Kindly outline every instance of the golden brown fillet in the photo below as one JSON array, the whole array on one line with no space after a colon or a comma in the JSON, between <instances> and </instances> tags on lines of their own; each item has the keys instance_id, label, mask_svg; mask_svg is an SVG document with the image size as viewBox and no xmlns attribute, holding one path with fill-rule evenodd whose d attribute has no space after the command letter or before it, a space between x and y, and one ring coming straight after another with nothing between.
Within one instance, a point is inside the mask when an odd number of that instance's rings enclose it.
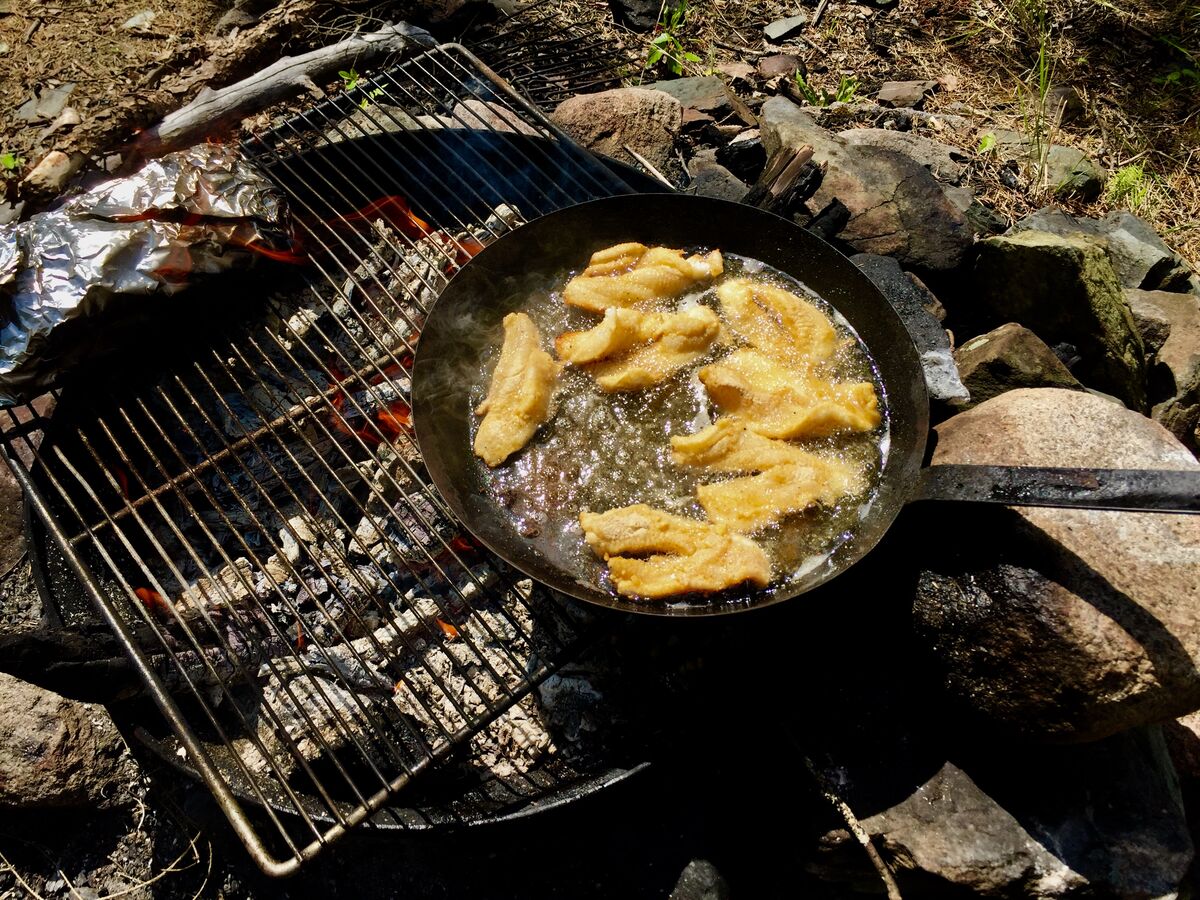
<instances>
[{"instance_id":1,"label":"golden brown fillet","mask_svg":"<svg viewBox=\"0 0 1200 900\"><path fill-rule=\"evenodd\" d=\"M708 427L692 435L677 435L670 438L673 462L679 466L702 469L713 472L760 472L778 465L804 464L820 457L787 442L764 437L746 427L746 422L724 416Z\"/></svg>"},{"instance_id":2,"label":"golden brown fillet","mask_svg":"<svg viewBox=\"0 0 1200 900\"><path fill-rule=\"evenodd\" d=\"M638 390L657 384L704 356L721 335L721 324L717 314L707 307L698 306L679 313L647 314L658 318L645 331L652 336L649 341L615 357L588 364L584 367L595 379L599 387L606 392Z\"/></svg>"},{"instance_id":3,"label":"golden brown fillet","mask_svg":"<svg viewBox=\"0 0 1200 900\"><path fill-rule=\"evenodd\" d=\"M660 247L646 248L637 244L624 244L593 254L591 265L583 273L569 280L563 292L564 303L601 314L608 308L635 306L649 301L670 299L699 284L708 282L723 273L723 260L718 249L704 256L685 257L683 251Z\"/></svg>"},{"instance_id":4,"label":"golden brown fillet","mask_svg":"<svg viewBox=\"0 0 1200 900\"><path fill-rule=\"evenodd\" d=\"M532 321L525 313L510 313L503 319L504 339L499 359L493 373L487 396L474 412L484 417L479 426L474 443L474 453L492 467L497 466L526 444L541 425L550 417L552 395L561 364L540 348L540 334Z\"/></svg>"},{"instance_id":5,"label":"golden brown fillet","mask_svg":"<svg viewBox=\"0 0 1200 900\"><path fill-rule=\"evenodd\" d=\"M644 559L614 557L608 561L610 573L618 591L622 595L650 599L659 599L686 593L714 593L748 581L759 587L766 587L772 578L769 559L761 547L742 535L726 534L687 556L657 555Z\"/></svg>"},{"instance_id":6,"label":"golden brown fillet","mask_svg":"<svg viewBox=\"0 0 1200 900\"><path fill-rule=\"evenodd\" d=\"M807 463L778 465L759 474L697 487L697 496L711 521L727 526L732 532L753 533L776 523L815 504L831 506L844 496L860 492L864 486L862 476L855 468L841 461L813 456Z\"/></svg>"},{"instance_id":7,"label":"golden brown fillet","mask_svg":"<svg viewBox=\"0 0 1200 900\"><path fill-rule=\"evenodd\" d=\"M747 581L765 587L771 580L770 562L764 550L752 541L721 526L672 514L641 504L600 513L583 512L579 517L587 543L606 561L618 592L626 596L657 598L692 592L716 592ZM650 557L646 559L631 558L624 554Z\"/></svg>"},{"instance_id":8,"label":"golden brown fillet","mask_svg":"<svg viewBox=\"0 0 1200 900\"><path fill-rule=\"evenodd\" d=\"M556 351L561 359L574 364L584 364L594 362L623 353L639 344L657 340L668 334L699 336L715 335L720 329L720 318L708 307L697 306L680 312L648 312L639 310L613 307L606 310L602 322L587 331L562 333L555 341Z\"/></svg>"},{"instance_id":9,"label":"golden brown fillet","mask_svg":"<svg viewBox=\"0 0 1200 900\"><path fill-rule=\"evenodd\" d=\"M844 431L871 431L881 420L875 388L870 382L832 383L786 368L755 349L740 349L714 364L702 368L698 374L713 401L724 411L753 431L765 437L785 439L821 437Z\"/></svg>"},{"instance_id":10,"label":"golden brown fillet","mask_svg":"<svg viewBox=\"0 0 1200 900\"><path fill-rule=\"evenodd\" d=\"M831 322L817 307L793 293L775 286L740 278L726 281L716 289L727 322L734 332L749 344L778 361L793 367L808 367L830 358L836 349L837 337Z\"/></svg>"}]
</instances>

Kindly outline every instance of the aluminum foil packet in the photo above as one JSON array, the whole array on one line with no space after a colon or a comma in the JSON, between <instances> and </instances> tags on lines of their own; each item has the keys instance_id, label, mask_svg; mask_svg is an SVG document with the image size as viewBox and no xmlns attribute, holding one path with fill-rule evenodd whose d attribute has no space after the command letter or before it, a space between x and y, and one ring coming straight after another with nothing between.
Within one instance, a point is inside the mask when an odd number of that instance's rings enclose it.
<instances>
[{"instance_id":1,"label":"aluminum foil packet","mask_svg":"<svg viewBox=\"0 0 1200 900\"><path fill-rule=\"evenodd\" d=\"M111 180L67 201L62 207L0 229L0 406L25 402L55 386L73 367L104 352L110 345L109 324L145 303L130 304L129 298L140 296L159 298L177 293L199 277L220 273L245 262L256 251L288 251L288 212L282 193L232 146L200 145L153 160L133 175Z\"/></svg>"}]
</instances>

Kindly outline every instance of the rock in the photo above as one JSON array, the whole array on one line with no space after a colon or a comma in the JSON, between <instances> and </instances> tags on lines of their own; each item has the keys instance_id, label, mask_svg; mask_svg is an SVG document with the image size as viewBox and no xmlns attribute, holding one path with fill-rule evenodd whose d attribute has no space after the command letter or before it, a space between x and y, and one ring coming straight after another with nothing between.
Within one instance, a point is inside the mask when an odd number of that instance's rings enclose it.
<instances>
[{"instance_id":1,"label":"rock","mask_svg":"<svg viewBox=\"0 0 1200 900\"><path fill-rule=\"evenodd\" d=\"M876 100L880 105L896 107L919 108L930 95L940 86L936 80L914 80L912 81L890 81L883 84L876 96Z\"/></svg>"},{"instance_id":2,"label":"rock","mask_svg":"<svg viewBox=\"0 0 1200 900\"><path fill-rule=\"evenodd\" d=\"M1136 327L1142 339L1148 361L1165 343L1171 328L1171 318L1158 304L1141 302L1141 297L1144 292L1134 289L1126 289L1125 295L1133 316Z\"/></svg>"},{"instance_id":3,"label":"rock","mask_svg":"<svg viewBox=\"0 0 1200 900\"><path fill-rule=\"evenodd\" d=\"M68 180L82 164L85 158L81 153L69 156L61 151L53 150L48 153L36 164L23 181L31 192L39 194L57 194L62 190Z\"/></svg>"},{"instance_id":4,"label":"rock","mask_svg":"<svg viewBox=\"0 0 1200 900\"><path fill-rule=\"evenodd\" d=\"M102 706L73 701L0 672L0 805L24 809L73 806L112 808L126 802L130 784L138 774L120 736Z\"/></svg>"},{"instance_id":5,"label":"rock","mask_svg":"<svg viewBox=\"0 0 1200 900\"><path fill-rule=\"evenodd\" d=\"M78 111L72 107L64 107L54 120L42 133L42 139L46 138L63 128L73 127L80 124L82 120Z\"/></svg>"},{"instance_id":6,"label":"rock","mask_svg":"<svg viewBox=\"0 0 1200 900\"><path fill-rule=\"evenodd\" d=\"M1163 725L1163 734L1174 766L1181 781L1188 782L1200 780L1200 712L1195 712Z\"/></svg>"},{"instance_id":7,"label":"rock","mask_svg":"<svg viewBox=\"0 0 1200 900\"><path fill-rule=\"evenodd\" d=\"M1066 237L1085 237L1096 242L1104 248L1124 287L1151 290L1188 291L1191 274L1185 262L1169 249L1146 222L1127 211L1113 211L1102 220L1074 217L1056 207L1044 207L1012 225L1012 231L1040 230Z\"/></svg>"},{"instance_id":8,"label":"rock","mask_svg":"<svg viewBox=\"0 0 1200 900\"><path fill-rule=\"evenodd\" d=\"M660 9L664 15L669 15L669 8L674 5L669 3L665 9L661 0L609 0L609 6L615 22L637 31L647 32L653 30L659 22Z\"/></svg>"},{"instance_id":9,"label":"rock","mask_svg":"<svg viewBox=\"0 0 1200 900\"><path fill-rule=\"evenodd\" d=\"M963 213L950 201L942 187L922 165L897 152L877 147L852 145L817 125L809 114L784 98L774 97L764 103L760 119L761 137L768 155L783 145L796 146L808 144L814 147L814 161L827 167L819 188L806 204L814 215L836 199L849 210L849 221L839 237L857 251L896 257L904 266L928 271L946 271L958 267L974 237Z\"/></svg>"},{"instance_id":10,"label":"rock","mask_svg":"<svg viewBox=\"0 0 1200 900\"><path fill-rule=\"evenodd\" d=\"M759 129L748 129L735 136L726 144L717 148L716 160L740 179L748 183L754 183L762 173L767 160L766 152L762 144Z\"/></svg>"},{"instance_id":11,"label":"rock","mask_svg":"<svg viewBox=\"0 0 1200 900\"><path fill-rule=\"evenodd\" d=\"M764 27L763 32L767 40L774 42L779 42L794 34L809 22L809 17L802 13L776 20Z\"/></svg>"},{"instance_id":12,"label":"rock","mask_svg":"<svg viewBox=\"0 0 1200 900\"><path fill-rule=\"evenodd\" d=\"M791 54L772 54L759 59L756 66L758 74L763 78L768 80L782 76L792 78L797 71L801 71L802 63L799 57Z\"/></svg>"},{"instance_id":13,"label":"rock","mask_svg":"<svg viewBox=\"0 0 1200 900\"><path fill-rule=\"evenodd\" d=\"M148 32L157 15L153 10L143 10L130 17L119 26L124 30L136 33L144 33Z\"/></svg>"},{"instance_id":14,"label":"rock","mask_svg":"<svg viewBox=\"0 0 1200 900\"><path fill-rule=\"evenodd\" d=\"M860 822L892 869L903 897L1084 897L1162 898L1175 896L1194 856L1179 785L1160 728L1140 729L1089 745L1037 749L1006 744L961 749L897 803L894 795L877 797L858 787L854 769L840 773L852 809L880 810ZM843 880L854 875L869 885L870 873L861 847L842 829L826 835L818 874Z\"/></svg>"},{"instance_id":15,"label":"rock","mask_svg":"<svg viewBox=\"0 0 1200 900\"><path fill-rule=\"evenodd\" d=\"M691 862L685 867L669 897L669 900L729 900L731 893L726 882L714 865L706 860L698 859Z\"/></svg>"},{"instance_id":16,"label":"rock","mask_svg":"<svg viewBox=\"0 0 1200 900\"><path fill-rule=\"evenodd\" d=\"M1166 245L1148 223L1125 209L1111 212L1097 223L1099 234L1103 236L1108 251L1125 286L1153 290L1188 292L1192 286L1192 272L1185 262Z\"/></svg>"},{"instance_id":17,"label":"rock","mask_svg":"<svg viewBox=\"0 0 1200 900\"><path fill-rule=\"evenodd\" d=\"M1152 337L1157 340L1156 327L1166 330L1165 339L1159 342L1154 355L1155 362L1164 366L1172 377L1165 394L1151 400L1160 400L1175 395L1179 389L1191 383L1200 372L1200 296L1187 294L1129 289L1124 293L1140 332L1144 328L1152 332Z\"/></svg>"},{"instance_id":18,"label":"rock","mask_svg":"<svg viewBox=\"0 0 1200 900\"><path fill-rule=\"evenodd\" d=\"M1155 420L1159 422L1195 454L1200 455L1200 373L1190 383L1182 387L1176 397L1155 406L1152 413Z\"/></svg>"},{"instance_id":19,"label":"rock","mask_svg":"<svg viewBox=\"0 0 1200 900\"><path fill-rule=\"evenodd\" d=\"M735 202L743 200L749 190L749 186L736 177L733 173L717 162L713 153L709 150L709 154L695 156L689 165L689 174L692 180L685 192Z\"/></svg>"},{"instance_id":20,"label":"rock","mask_svg":"<svg viewBox=\"0 0 1200 900\"><path fill-rule=\"evenodd\" d=\"M458 126L474 129L490 129L501 132L525 134L538 137L539 132L506 107L500 104L472 98L455 105L453 115L458 121Z\"/></svg>"},{"instance_id":21,"label":"rock","mask_svg":"<svg viewBox=\"0 0 1200 900\"><path fill-rule=\"evenodd\" d=\"M723 63L717 66L717 71L724 75L733 83L748 87L752 86L756 68L745 62L736 61Z\"/></svg>"},{"instance_id":22,"label":"rock","mask_svg":"<svg viewBox=\"0 0 1200 900\"><path fill-rule=\"evenodd\" d=\"M1085 112L1085 106L1082 98L1077 89L1070 85L1057 83L1052 85L1046 94L1046 106L1054 122L1059 125L1066 124L1079 120Z\"/></svg>"},{"instance_id":23,"label":"rock","mask_svg":"<svg viewBox=\"0 0 1200 900\"><path fill-rule=\"evenodd\" d=\"M678 100L663 91L638 88L619 88L592 94L573 97L561 102L551 115L552 121L589 149L631 162L623 146L628 145L662 171L673 157L674 143L681 129L682 109Z\"/></svg>"},{"instance_id":24,"label":"rock","mask_svg":"<svg viewBox=\"0 0 1200 900\"><path fill-rule=\"evenodd\" d=\"M1107 177L1106 172L1084 153L1076 148L1055 145L1051 145L1047 151L1045 179L1056 196L1062 198L1075 198L1087 201L1095 200L1103 190Z\"/></svg>"},{"instance_id":25,"label":"rock","mask_svg":"<svg viewBox=\"0 0 1200 900\"><path fill-rule=\"evenodd\" d=\"M921 357L927 385L931 398L944 401L967 401L968 394L961 381L953 360L949 339L937 316L942 306L924 284L903 270L895 259L869 254L856 254L850 258L872 281L901 317Z\"/></svg>"},{"instance_id":26,"label":"rock","mask_svg":"<svg viewBox=\"0 0 1200 900\"><path fill-rule=\"evenodd\" d=\"M966 342L956 350L954 355L960 376L970 395L970 401L962 408L970 408L1006 391L1022 388L1053 387L1082 391L1082 386L1048 346L1031 331L1016 323L1009 323Z\"/></svg>"},{"instance_id":27,"label":"rock","mask_svg":"<svg viewBox=\"0 0 1200 900\"><path fill-rule=\"evenodd\" d=\"M878 128L857 128L843 131L838 134L846 143L857 146L872 146L896 151L912 159L927 169L942 184L960 185L966 170L965 163L966 158L958 148L938 142L918 134ZM967 205L971 202L968 194Z\"/></svg>"},{"instance_id":28,"label":"rock","mask_svg":"<svg viewBox=\"0 0 1200 900\"><path fill-rule=\"evenodd\" d=\"M953 525L924 562L914 604L914 630L942 668L947 689L974 710L1014 730L1042 739L1096 740L1130 727L1170 719L1200 708L1200 619L1200 517L1184 515L1035 508L990 508L982 506L955 508ZM1160 424L1084 392L1049 389L1010 390L939 425L932 464L980 464L1200 470L1200 463Z\"/></svg>"},{"instance_id":29,"label":"rock","mask_svg":"<svg viewBox=\"0 0 1200 900\"><path fill-rule=\"evenodd\" d=\"M212 34L219 36L226 36L235 29L243 28L253 24L259 20L260 16L256 15L239 5L235 5L229 9L220 17L211 30Z\"/></svg>"},{"instance_id":30,"label":"rock","mask_svg":"<svg viewBox=\"0 0 1200 900\"><path fill-rule=\"evenodd\" d=\"M974 290L987 324L1014 322L1024 325L1049 344L1065 341L1075 345L1083 358L1075 372L1084 384L1113 394L1137 410L1146 408L1144 348L1119 284L1103 250L1087 239L1062 237L1046 232L1026 231L979 241L973 277Z\"/></svg>"},{"instance_id":31,"label":"rock","mask_svg":"<svg viewBox=\"0 0 1200 900\"><path fill-rule=\"evenodd\" d=\"M710 115L719 122L734 116L749 125L755 122L754 116L740 99L730 91L722 80L714 76L697 76L658 82L650 85L646 89L661 91L675 98L684 110L693 110Z\"/></svg>"},{"instance_id":32,"label":"rock","mask_svg":"<svg viewBox=\"0 0 1200 900\"><path fill-rule=\"evenodd\" d=\"M69 98L75 87L75 83L67 83L46 90L41 93L36 107L36 111L39 118L47 120L53 120L63 112Z\"/></svg>"}]
</instances>

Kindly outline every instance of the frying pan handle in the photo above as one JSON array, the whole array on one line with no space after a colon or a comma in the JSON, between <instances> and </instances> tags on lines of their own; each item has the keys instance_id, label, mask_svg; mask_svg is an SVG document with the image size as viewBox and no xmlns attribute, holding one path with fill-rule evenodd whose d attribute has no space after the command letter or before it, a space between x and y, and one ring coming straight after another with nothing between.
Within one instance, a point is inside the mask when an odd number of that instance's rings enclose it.
<instances>
[{"instance_id":1,"label":"frying pan handle","mask_svg":"<svg viewBox=\"0 0 1200 900\"><path fill-rule=\"evenodd\" d=\"M1130 510L1151 512L1200 513L1200 470L1099 469L965 465L936 465L921 470L921 482L913 500L927 500L992 503L1016 506L1067 507L1103 510Z\"/></svg>"}]
</instances>

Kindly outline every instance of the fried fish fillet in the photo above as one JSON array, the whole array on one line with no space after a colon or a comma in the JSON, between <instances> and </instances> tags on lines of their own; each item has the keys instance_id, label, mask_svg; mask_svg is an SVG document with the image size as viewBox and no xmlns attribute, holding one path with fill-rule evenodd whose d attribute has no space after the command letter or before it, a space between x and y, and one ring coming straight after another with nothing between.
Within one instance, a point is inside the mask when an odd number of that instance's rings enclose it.
<instances>
[{"instance_id":1,"label":"fried fish fillet","mask_svg":"<svg viewBox=\"0 0 1200 900\"><path fill-rule=\"evenodd\" d=\"M835 351L837 340L836 332L828 318L817 307L793 293L775 286L740 278L727 281L718 287L716 292L726 319L733 331L746 342L777 361L793 367L802 364L807 367L828 359Z\"/></svg>"},{"instance_id":2,"label":"fried fish fillet","mask_svg":"<svg viewBox=\"0 0 1200 900\"><path fill-rule=\"evenodd\" d=\"M674 515L642 504L596 513L583 512L580 521L587 542L607 563L618 592L623 595L653 599L694 592L716 592L747 581L765 587L771 579L770 561L765 551L751 540L722 526ZM649 557L644 559L632 558L623 553Z\"/></svg>"},{"instance_id":3,"label":"fried fish fillet","mask_svg":"<svg viewBox=\"0 0 1200 900\"><path fill-rule=\"evenodd\" d=\"M719 331L720 321L717 315L707 307L698 306L679 312L648 312L635 309L613 307L605 310L603 322L586 331L562 333L555 341L555 348L560 359L576 364L592 363L623 353L638 345L660 339L668 334L699 337L713 335Z\"/></svg>"},{"instance_id":4,"label":"fried fish fillet","mask_svg":"<svg viewBox=\"0 0 1200 900\"><path fill-rule=\"evenodd\" d=\"M861 491L864 487L862 474L854 467L839 460L823 458L810 454L806 463L777 465L758 474L697 487L697 498L712 522L726 526L732 531L743 533L757 532L815 504L831 506L843 497Z\"/></svg>"},{"instance_id":5,"label":"fried fish fillet","mask_svg":"<svg viewBox=\"0 0 1200 900\"><path fill-rule=\"evenodd\" d=\"M503 319L504 339L500 355L485 399L474 412L482 417L474 442L474 452L490 466L498 466L527 443L541 425L550 418L552 395L561 365L540 347L540 336L533 321L524 313L510 313Z\"/></svg>"},{"instance_id":6,"label":"fried fish fillet","mask_svg":"<svg viewBox=\"0 0 1200 900\"><path fill-rule=\"evenodd\" d=\"M670 438L673 462L678 466L700 469L712 472L760 472L780 465L802 465L820 458L809 452L786 442L765 437L749 429L744 422L724 416L708 427L692 435L677 435Z\"/></svg>"},{"instance_id":7,"label":"fried fish fillet","mask_svg":"<svg viewBox=\"0 0 1200 900\"><path fill-rule=\"evenodd\" d=\"M563 291L564 303L596 313L602 313L610 307L629 307L655 300L665 300L679 295L695 285L708 282L723 273L723 260L718 249L704 256L685 257L683 251L659 247L647 248L639 244L621 244L593 255L589 267L568 282Z\"/></svg>"},{"instance_id":8,"label":"fried fish fillet","mask_svg":"<svg viewBox=\"0 0 1200 900\"><path fill-rule=\"evenodd\" d=\"M618 355L588 363L584 367L595 379L599 387L606 392L639 390L657 384L704 356L722 334L720 318L708 307L699 306L677 313L643 313L633 310L608 310L612 313L623 314L631 313L644 318L638 334L647 340ZM575 349L599 350L604 337L600 337L588 348L581 337ZM610 344L619 347L621 340L611 340ZM593 331L606 328L604 322ZM575 333L584 336L590 332Z\"/></svg>"},{"instance_id":9,"label":"fried fish fillet","mask_svg":"<svg viewBox=\"0 0 1200 900\"><path fill-rule=\"evenodd\" d=\"M713 401L723 410L751 430L765 437L787 439L821 437L844 431L870 431L882 421L874 386L869 382L833 383L787 368L755 349L740 349L714 364L702 368L698 374Z\"/></svg>"}]
</instances>

